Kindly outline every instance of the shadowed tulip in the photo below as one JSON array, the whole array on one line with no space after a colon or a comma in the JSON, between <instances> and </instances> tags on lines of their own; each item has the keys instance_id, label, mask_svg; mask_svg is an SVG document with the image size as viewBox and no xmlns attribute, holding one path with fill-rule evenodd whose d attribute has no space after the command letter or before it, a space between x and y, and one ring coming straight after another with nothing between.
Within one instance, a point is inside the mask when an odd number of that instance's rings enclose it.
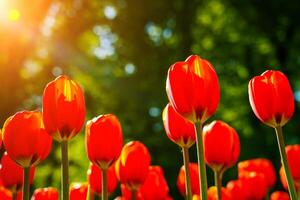
<instances>
[{"instance_id":1,"label":"shadowed tulip","mask_svg":"<svg viewBox=\"0 0 300 200\"><path fill-rule=\"evenodd\" d=\"M70 200L86 200L88 189L88 183L73 183L72 185L71 183L70 190Z\"/></svg>"},{"instance_id":2,"label":"shadowed tulip","mask_svg":"<svg viewBox=\"0 0 300 200\"><path fill-rule=\"evenodd\" d=\"M3 140L5 148L9 156L17 163L24 168L36 165L46 158L50 152L52 144L52 140L46 131L43 124L42 118L42 114L37 111L21 111L10 117L6 121L3 127Z\"/></svg>"},{"instance_id":3,"label":"shadowed tulip","mask_svg":"<svg viewBox=\"0 0 300 200\"><path fill-rule=\"evenodd\" d=\"M271 161L267 159L259 158L255 159L254 159L242 161L238 163L238 172L241 177L243 173L255 172L264 174L265 177L267 181L268 187L270 189L275 186L276 180L276 175L274 167Z\"/></svg>"},{"instance_id":4,"label":"shadowed tulip","mask_svg":"<svg viewBox=\"0 0 300 200\"><path fill-rule=\"evenodd\" d=\"M79 84L72 80L67 76L63 75L58 77L52 82L48 83L44 90L43 97L43 117L46 129L54 139L58 141L69 140L73 138L80 130L84 124L85 116L85 102L83 92Z\"/></svg>"},{"instance_id":5,"label":"shadowed tulip","mask_svg":"<svg viewBox=\"0 0 300 200\"><path fill-rule=\"evenodd\" d=\"M190 163L189 166L190 173L191 185L192 194L195 195L195 194L199 195L200 193L200 188L199 179L198 164L196 163ZM185 169L183 165L180 169L177 180L177 187L182 196L185 196Z\"/></svg>"},{"instance_id":6,"label":"shadowed tulip","mask_svg":"<svg viewBox=\"0 0 300 200\"><path fill-rule=\"evenodd\" d=\"M166 84L166 89L168 97L170 102L177 112L186 118L194 122L205 122L216 110L219 102L220 96L220 92L217 75L212 65L208 61L203 59L196 55L192 55L183 62L177 62L170 67L168 73Z\"/></svg>"},{"instance_id":7,"label":"shadowed tulip","mask_svg":"<svg viewBox=\"0 0 300 200\"><path fill-rule=\"evenodd\" d=\"M264 174L255 172L250 172L248 173L243 173L241 176L239 173L239 179L240 181L244 188L245 186L246 195L246 199L263 199L266 197L268 190L267 179L266 179Z\"/></svg>"},{"instance_id":8,"label":"shadowed tulip","mask_svg":"<svg viewBox=\"0 0 300 200\"><path fill-rule=\"evenodd\" d=\"M99 195L103 194L102 193L102 173L101 169L97 166L91 163L89 169L87 173L88 175L88 181L90 185L91 191ZM113 193L117 186L118 182L116 175L115 168L115 166L114 165L107 169L107 171L108 189L108 194L109 194Z\"/></svg>"},{"instance_id":9,"label":"shadowed tulip","mask_svg":"<svg viewBox=\"0 0 300 200\"><path fill-rule=\"evenodd\" d=\"M270 199L271 200L290 200L288 193L281 191L276 191L272 193Z\"/></svg>"},{"instance_id":10,"label":"shadowed tulip","mask_svg":"<svg viewBox=\"0 0 300 200\"><path fill-rule=\"evenodd\" d=\"M31 200L59 200L59 194L56 188L50 187L46 188L40 188L35 190L32 197L31 196Z\"/></svg>"},{"instance_id":11,"label":"shadowed tulip","mask_svg":"<svg viewBox=\"0 0 300 200\"><path fill-rule=\"evenodd\" d=\"M18 165L10 158L6 152L2 155L0 170L0 175L2 183L3 186L8 189L13 193L17 193L18 192L22 189L23 181L23 169ZM30 172L30 176L29 181L31 185L32 182L34 177L35 167L31 167Z\"/></svg>"},{"instance_id":12,"label":"shadowed tulip","mask_svg":"<svg viewBox=\"0 0 300 200\"><path fill-rule=\"evenodd\" d=\"M102 169L106 169L112 165L118 158L121 152L123 140L122 133L121 125L117 117L111 114L101 115L87 122L86 129L86 148L89 160Z\"/></svg>"},{"instance_id":13,"label":"shadowed tulip","mask_svg":"<svg viewBox=\"0 0 300 200\"><path fill-rule=\"evenodd\" d=\"M117 178L119 179L122 184L124 184L132 190L136 191L145 181L147 177L149 170L151 159L148 149L141 142L137 141L133 141L124 145L120 156L115 165L116 169Z\"/></svg>"}]
</instances>

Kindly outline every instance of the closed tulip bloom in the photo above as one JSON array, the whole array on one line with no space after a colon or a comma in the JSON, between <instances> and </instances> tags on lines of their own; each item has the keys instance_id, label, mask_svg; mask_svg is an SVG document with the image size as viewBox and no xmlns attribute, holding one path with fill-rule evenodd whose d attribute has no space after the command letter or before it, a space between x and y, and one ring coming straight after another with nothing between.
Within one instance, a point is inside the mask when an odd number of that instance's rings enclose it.
<instances>
[{"instance_id":1,"label":"closed tulip bloom","mask_svg":"<svg viewBox=\"0 0 300 200\"><path fill-rule=\"evenodd\" d=\"M227 189L230 193L233 200L247 200L247 189L241 180L233 180L228 182L226 187Z\"/></svg>"},{"instance_id":2,"label":"closed tulip bloom","mask_svg":"<svg viewBox=\"0 0 300 200\"><path fill-rule=\"evenodd\" d=\"M128 143L127 143L123 148L120 156L115 165L117 177L120 181L122 183L133 190L136 190L143 184L147 177L149 170L151 159L149 152L145 145L138 141L133 141Z\"/></svg>"},{"instance_id":3,"label":"closed tulip bloom","mask_svg":"<svg viewBox=\"0 0 300 200\"><path fill-rule=\"evenodd\" d=\"M165 108L163 112L163 117L164 127L168 137L171 140L175 143L181 147L186 147L188 148L194 144L196 139L196 132L194 124L181 116L181 115L177 113L171 105L172 104L168 104Z\"/></svg>"},{"instance_id":4,"label":"closed tulip bloom","mask_svg":"<svg viewBox=\"0 0 300 200\"><path fill-rule=\"evenodd\" d=\"M192 193L193 195L197 194L198 195L200 194L200 190L199 177L198 164L196 163L191 163L189 164L190 176ZM177 180L177 187L182 196L185 196L185 169L183 165L180 169Z\"/></svg>"},{"instance_id":5,"label":"closed tulip bloom","mask_svg":"<svg viewBox=\"0 0 300 200\"><path fill-rule=\"evenodd\" d=\"M58 200L59 198L59 194L56 188L50 187L48 188L40 188L35 190L33 196L32 195L31 200Z\"/></svg>"},{"instance_id":6,"label":"closed tulip bloom","mask_svg":"<svg viewBox=\"0 0 300 200\"><path fill-rule=\"evenodd\" d=\"M52 144L52 140L46 131L42 119L42 114L37 111L21 111L23 112L18 112L14 115L8 118L5 123L3 129L3 140L5 148L10 157L22 167L26 167L35 166L47 157L50 152Z\"/></svg>"},{"instance_id":7,"label":"closed tulip bloom","mask_svg":"<svg viewBox=\"0 0 300 200\"><path fill-rule=\"evenodd\" d=\"M70 200L86 200L88 189L88 183L73 183L72 185L71 183L70 190Z\"/></svg>"},{"instance_id":8,"label":"closed tulip bloom","mask_svg":"<svg viewBox=\"0 0 300 200\"><path fill-rule=\"evenodd\" d=\"M237 162L240 152L240 143L238 135L234 129L224 122L220 121L214 121L203 128L203 133L204 155L205 161L211 168L220 170L221 171L228 168L232 166Z\"/></svg>"},{"instance_id":9,"label":"closed tulip bloom","mask_svg":"<svg viewBox=\"0 0 300 200\"><path fill-rule=\"evenodd\" d=\"M99 167L103 169L106 169L114 163L118 158L121 152L122 148L123 139L122 134L122 130L121 125L117 117L111 114L101 115L87 122L86 129L86 148L88 156L91 162L92 162Z\"/></svg>"},{"instance_id":10,"label":"closed tulip bloom","mask_svg":"<svg viewBox=\"0 0 300 200\"><path fill-rule=\"evenodd\" d=\"M207 193L208 195L208 200L218 200L217 192L217 188L214 186L213 186L209 188ZM232 200L231 194L230 193L226 188L222 187L221 190L221 196L222 200Z\"/></svg>"},{"instance_id":11,"label":"closed tulip bloom","mask_svg":"<svg viewBox=\"0 0 300 200\"><path fill-rule=\"evenodd\" d=\"M10 158L6 152L5 152L2 157L1 161L0 172L0 178L4 187L12 191L13 192L17 192L21 190L22 189L23 181L23 169L18 165ZM30 177L29 182L32 183L34 177L35 167L31 167L30 172Z\"/></svg>"},{"instance_id":12,"label":"closed tulip bloom","mask_svg":"<svg viewBox=\"0 0 300 200\"><path fill-rule=\"evenodd\" d=\"M208 61L203 59L196 55L192 55L183 62L178 62L172 65L169 69L167 77L166 85L166 89L168 97L170 102L177 112L186 118L194 122L205 122L210 116L214 114L217 108L219 102L220 96L220 92L217 75L212 65Z\"/></svg>"},{"instance_id":13,"label":"closed tulip bloom","mask_svg":"<svg viewBox=\"0 0 300 200\"><path fill-rule=\"evenodd\" d=\"M290 200L288 193L281 191L276 191L272 193L270 199L271 200Z\"/></svg>"},{"instance_id":14,"label":"closed tulip bloom","mask_svg":"<svg viewBox=\"0 0 300 200\"><path fill-rule=\"evenodd\" d=\"M93 164L90 164L90 166L88 172L87 171L88 177L88 181L90 185L91 190L95 193L99 195L102 193L102 172L100 168ZM109 194L113 193L116 188L118 183L114 166L112 166L107 170L108 188L108 192Z\"/></svg>"},{"instance_id":15,"label":"closed tulip bloom","mask_svg":"<svg viewBox=\"0 0 300 200\"><path fill-rule=\"evenodd\" d=\"M271 161L267 159L259 158L255 159L254 159L243 161L238 163L238 172L241 177L243 173L255 172L264 174L267 181L268 187L269 189L273 187L275 185L276 181L276 175L274 167Z\"/></svg>"},{"instance_id":16,"label":"closed tulip bloom","mask_svg":"<svg viewBox=\"0 0 300 200\"><path fill-rule=\"evenodd\" d=\"M293 115L294 111L294 99L292 90L288 80L286 76L282 72L278 71L271 70L267 70L262 74L251 79L248 86L249 100L253 111L258 118L264 123L272 127L284 126Z\"/></svg>"},{"instance_id":17,"label":"closed tulip bloom","mask_svg":"<svg viewBox=\"0 0 300 200\"><path fill-rule=\"evenodd\" d=\"M144 200L166 200L166 199L168 196L169 188L166 181L164 176L163 169L159 166L150 166L149 168L149 172L146 180L142 186L140 187L140 191L142 195Z\"/></svg>"},{"instance_id":18,"label":"closed tulip bloom","mask_svg":"<svg viewBox=\"0 0 300 200\"><path fill-rule=\"evenodd\" d=\"M246 199L265 199L263 198L267 195L268 189L267 181L264 175L265 174L253 172L248 172L250 173L243 173L243 175L241 178L239 173L239 179L242 183L242 184L246 189L245 188L246 194Z\"/></svg>"},{"instance_id":19,"label":"closed tulip bloom","mask_svg":"<svg viewBox=\"0 0 300 200\"><path fill-rule=\"evenodd\" d=\"M53 81L47 84L44 90L43 97L43 117L46 129L51 134L54 139L58 141L69 140L73 138L81 129L84 123L86 110L85 109L85 102L83 92L79 84L72 80L67 76L63 75L58 77Z\"/></svg>"}]
</instances>

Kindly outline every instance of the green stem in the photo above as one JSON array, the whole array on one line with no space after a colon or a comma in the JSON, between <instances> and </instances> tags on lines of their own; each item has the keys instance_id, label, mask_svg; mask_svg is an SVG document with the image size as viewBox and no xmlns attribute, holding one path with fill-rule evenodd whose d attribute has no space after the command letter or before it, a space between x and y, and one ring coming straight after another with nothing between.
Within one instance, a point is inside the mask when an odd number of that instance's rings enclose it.
<instances>
[{"instance_id":1,"label":"green stem","mask_svg":"<svg viewBox=\"0 0 300 200\"><path fill-rule=\"evenodd\" d=\"M68 152L68 142L69 141L65 140L61 142L61 157L62 161L61 168L61 177L62 191L61 189L62 200L69 200L69 169Z\"/></svg>"},{"instance_id":2,"label":"green stem","mask_svg":"<svg viewBox=\"0 0 300 200\"><path fill-rule=\"evenodd\" d=\"M215 185L217 189L217 199L220 200L222 199L221 193L222 183L222 173L218 170L214 170L214 173Z\"/></svg>"},{"instance_id":3,"label":"green stem","mask_svg":"<svg viewBox=\"0 0 300 200\"><path fill-rule=\"evenodd\" d=\"M91 191L90 184L88 186L87 197L86 195L86 200L94 200L94 193Z\"/></svg>"},{"instance_id":4,"label":"green stem","mask_svg":"<svg viewBox=\"0 0 300 200\"><path fill-rule=\"evenodd\" d=\"M276 133L279 150L282 162L282 164L284 168L285 175L287 182L290 196L291 200L296 200L297 198L295 189L289 166L285 150L285 146L282 131L282 127L280 126L274 128Z\"/></svg>"},{"instance_id":5,"label":"green stem","mask_svg":"<svg viewBox=\"0 0 300 200\"><path fill-rule=\"evenodd\" d=\"M191 200L192 198L192 194L190 178L189 163L189 149L186 147L182 147L183 158L184 162L185 174L185 181L186 185L185 183L186 188L185 186L186 192L186 198L187 200Z\"/></svg>"},{"instance_id":6,"label":"green stem","mask_svg":"<svg viewBox=\"0 0 300 200\"><path fill-rule=\"evenodd\" d=\"M12 200L17 200L17 193L18 192L14 191L12 193Z\"/></svg>"},{"instance_id":7,"label":"green stem","mask_svg":"<svg viewBox=\"0 0 300 200\"><path fill-rule=\"evenodd\" d=\"M137 191L134 189L132 189L131 192L132 200L136 200L136 195Z\"/></svg>"},{"instance_id":8,"label":"green stem","mask_svg":"<svg viewBox=\"0 0 300 200\"><path fill-rule=\"evenodd\" d=\"M269 189L265 198L265 200L269 200L270 198L270 191Z\"/></svg>"},{"instance_id":9,"label":"green stem","mask_svg":"<svg viewBox=\"0 0 300 200\"><path fill-rule=\"evenodd\" d=\"M30 168L28 167L24 167L23 170L23 200L29 200L29 176Z\"/></svg>"},{"instance_id":10,"label":"green stem","mask_svg":"<svg viewBox=\"0 0 300 200\"><path fill-rule=\"evenodd\" d=\"M207 183L206 168L204 160L203 140L202 137L202 124L200 121L198 127L196 123L195 125L197 130L196 138L197 152L198 161L199 173L199 178L201 194L201 200L207 200Z\"/></svg>"},{"instance_id":11,"label":"green stem","mask_svg":"<svg viewBox=\"0 0 300 200\"><path fill-rule=\"evenodd\" d=\"M108 200L108 194L107 179L107 169L102 169L102 200Z\"/></svg>"},{"instance_id":12,"label":"green stem","mask_svg":"<svg viewBox=\"0 0 300 200\"><path fill-rule=\"evenodd\" d=\"M297 192L298 200L300 200L300 189L298 189Z\"/></svg>"}]
</instances>

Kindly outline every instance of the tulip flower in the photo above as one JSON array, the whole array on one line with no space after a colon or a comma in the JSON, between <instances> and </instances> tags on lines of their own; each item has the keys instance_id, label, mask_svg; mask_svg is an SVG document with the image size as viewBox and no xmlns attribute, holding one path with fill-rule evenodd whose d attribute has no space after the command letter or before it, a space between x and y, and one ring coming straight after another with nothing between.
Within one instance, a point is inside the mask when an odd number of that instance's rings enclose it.
<instances>
[{"instance_id":1,"label":"tulip flower","mask_svg":"<svg viewBox=\"0 0 300 200\"><path fill-rule=\"evenodd\" d=\"M89 169L87 173L88 175L88 181L91 189L93 193L100 195L102 194L102 175L103 171L97 166L91 163ZM107 186L108 194L111 194L116 189L118 181L117 180L115 169L114 165L107 169L107 178L108 182Z\"/></svg>"},{"instance_id":2,"label":"tulip flower","mask_svg":"<svg viewBox=\"0 0 300 200\"><path fill-rule=\"evenodd\" d=\"M164 125L167 135L170 139L171 140L182 148L183 159L185 168L186 188L186 195L187 199L191 200L192 196L192 192L191 191L189 170L188 165L189 167L189 149L194 143L196 139L196 130L194 124L192 123L188 120L184 118L174 110L174 109L169 103L165 108L163 112L163 119Z\"/></svg>"},{"instance_id":3,"label":"tulip flower","mask_svg":"<svg viewBox=\"0 0 300 200\"><path fill-rule=\"evenodd\" d=\"M233 200L247 200L247 189L243 183L242 180L233 180L228 182L226 187L227 189L230 193Z\"/></svg>"},{"instance_id":4,"label":"tulip flower","mask_svg":"<svg viewBox=\"0 0 300 200\"><path fill-rule=\"evenodd\" d=\"M2 186L0 186L0 199L3 200L12 200L12 193L8 190Z\"/></svg>"},{"instance_id":5,"label":"tulip flower","mask_svg":"<svg viewBox=\"0 0 300 200\"><path fill-rule=\"evenodd\" d=\"M72 185L71 183L70 190L70 200L86 200L88 191L88 183L73 183Z\"/></svg>"},{"instance_id":6,"label":"tulip flower","mask_svg":"<svg viewBox=\"0 0 300 200\"><path fill-rule=\"evenodd\" d=\"M285 148L290 169L291 169L291 175L293 179L295 187L298 192L298 195L300 195L300 145L298 144L296 145L287 145ZM288 185L286 179L283 166L282 168L281 166L280 172L280 176L282 184L286 190L287 188L288 190Z\"/></svg>"},{"instance_id":7,"label":"tulip flower","mask_svg":"<svg viewBox=\"0 0 300 200\"><path fill-rule=\"evenodd\" d=\"M116 116L110 114L105 115L101 115L87 122L86 129L86 148L88 156L91 162L92 162L102 170L103 177L101 175L102 181L102 199L107 200L108 196L107 185L107 171L110 166L117 160L121 152L122 148L123 139L122 135L122 131L120 123Z\"/></svg>"},{"instance_id":8,"label":"tulip flower","mask_svg":"<svg viewBox=\"0 0 300 200\"><path fill-rule=\"evenodd\" d=\"M189 165L190 174L191 186L192 194L195 195L195 194L200 195L200 189L199 178L198 164L196 163L192 163L192 161ZM185 196L185 179L185 169L183 165L180 169L177 180L177 187L182 196Z\"/></svg>"},{"instance_id":9,"label":"tulip flower","mask_svg":"<svg viewBox=\"0 0 300 200\"><path fill-rule=\"evenodd\" d=\"M221 194L222 180L222 176L225 170L233 166L237 162L240 152L240 143L239 138L237 133L234 129L224 122L220 121L213 121L213 122L203 127L203 133L204 157L206 164L210 166L213 170L215 175L215 185L220 199Z\"/></svg>"},{"instance_id":10,"label":"tulip flower","mask_svg":"<svg viewBox=\"0 0 300 200\"><path fill-rule=\"evenodd\" d=\"M134 193L135 196L132 196L132 190L125 185L126 184L121 184L121 190L122 196L120 200L133 200L131 199L135 198L135 200L144 200L142 195L140 191L140 189L139 189L136 191Z\"/></svg>"},{"instance_id":11,"label":"tulip flower","mask_svg":"<svg viewBox=\"0 0 300 200\"><path fill-rule=\"evenodd\" d=\"M47 157L50 152L52 144L52 139L45 130L42 118L42 114L37 111L22 111L15 114L7 119L3 127L3 142L8 155L19 165L22 167L24 172L23 197L24 200L29 200L29 173L30 167L38 164Z\"/></svg>"},{"instance_id":12,"label":"tulip flower","mask_svg":"<svg viewBox=\"0 0 300 200\"><path fill-rule=\"evenodd\" d=\"M290 200L289 195L285 192L280 191L276 191L272 193L271 196L270 200Z\"/></svg>"},{"instance_id":13,"label":"tulip flower","mask_svg":"<svg viewBox=\"0 0 300 200\"><path fill-rule=\"evenodd\" d=\"M218 106L220 95L220 90L217 75L212 65L208 61L203 59L196 55L191 55L183 62L177 62L169 68L166 83L166 89L169 100L171 104L178 113L193 122L198 123L196 139L199 170L199 177L201 189L201 196L202 200L207 200L207 183L206 170L203 153L202 130L202 125L210 116L214 114Z\"/></svg>"},{"instance_id":14,"label":"tulip flower","mask_svg":"<svg viewBox=\"0 0 300 200\"><path fill-rule=\"evenodd\" d=\"M32 200L59 200L59 194L56 188L50 187L48 188L40 188L35 190L33 195L31 199Z\"/></svg>"},{"instance_id":15,"label":"tulip flower","mask_svg":"<svg viewBox=\"0 0 300 200\"><path fill-rule=\"evenodd\" d=\"M53 138L54 139L61 143L61 153L62 163L61 167L62 173L62 190L61 194L62 196L62 200L69 200L69 190L68 147L68 141L78 134L84 123L86 110L85 109L85 102L83 92L80 86L76 82L72 80L68 77L63 75L58 77L53 81L47 84L44 90L43 97L43 118L46 129Z\"/></svg>"},{"instance_id":16,"label":"tulip flower","mask_svg":"<svg viewBox=\"0 0 300 200\"><path fill-rule=\"evenodd\" d=\"M245 173L239 174L239 179L241 182L242 187L246 187L242 190L246 192L245 193L246 199L264 199L266 196L268 192L268 183L266 178L264 174L255 172L248 172L250 173Z\"/></svg>"},{"instance_id":17,"label":"tulip flower","mask_svg":"<svg viewBox=\"0 0 300 200\"><path fill-rule=\"evenodd\" d=\"M123 150L122 148L121 154L115 165L116 169L116 173L117 177L121 183L126 185L126 187L130 188L135 198L135 193L139 188L145 181L147 177L149 170L151 159L148 149L141 142L137 141L133 141L124 145Z\"/></svg>"},{"instance_id":18,"label":"tulip flower","mask_svg":"<svg viewBox=\"0 0 300 200\"><path fill-rule=\"evenodd\" d=\"M213 186L209 188L207 194L208 192L208 200L215 200L219 199L226 200L232 200L231 194L230 193L226 188L222 187L221 190L221 198L219 195L217 190L219 190L214 186Z\"/></svg>"},{"instance_id":19,"label":"tulip flower","mask_svg":"<svg viewBox=\"0 0 300 200\"><path fill-rule=\"evenodd\" d=\"M166 181L164 176L163 169L159 166L150 166L148 175L145 181L141 187L140 186L140 191L142 195L144 200L166 200L166 199L168 196L169 188Z\"/></svg>"},{"instance_id":20,"label":"tulip flower","mask_svg":"<svg viewBox=\"0 0 300 200\"><path fill-rule=\"evenodd\" d=\"M292 90L288 80L286 76L282 72L278 71L271 70L267 70L262 74L251 79L248 86L248 91L250 104L255 115L265 124L274 128L276 133L279 150L287 181L289 190L290 196L292 200L296 200L296 194L294 186L284 148L285 146L282 132L282 128L289 120L293 116L294 110L294 99Z\"/></svg>"},{"instance_id":21,"label":"tulip flower","mask_svg":"<svg viewBox=\"0 0 300 200\"><path fill-rule=\"evenodd\" d=\"M18 192L22 189L23 183L23 169L18 165L8 156L7 152L5 152L2 157L1 161L0 172L0 177L3 186L11 191L12 193L13 200L15 200L17 197ZM32 182L34 177L35 167L31 167L30 169L29 178L29 183L31 184Z\"/></svg>"},{"instance_id":22,"label":"tulip flower","mask_svg":"<svg viewBox=\"0 0 300 200\"><path fill-rule=\"evenodd\" d=\"M238 163L238 172L240 176L244 176L241 174L245 173L254 172L265 174L264 175L267 181L268 188L270 189L275 186L276 180L276 175L274 167L271 161L267 159L259 158L255 159L254 159L243 161Z\"/></svg>"}]
</instances>

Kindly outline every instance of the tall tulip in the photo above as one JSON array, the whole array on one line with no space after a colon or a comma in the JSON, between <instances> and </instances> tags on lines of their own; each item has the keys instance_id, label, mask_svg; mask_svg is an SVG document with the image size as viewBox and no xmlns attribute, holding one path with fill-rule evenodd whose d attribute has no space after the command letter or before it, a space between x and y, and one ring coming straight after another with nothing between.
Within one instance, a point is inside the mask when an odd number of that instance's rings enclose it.
<instances>
[{"instance_id":1,"label":"tall tulip","mask_svg":"<svg viewBox=\"0 0 300 200\"><path fill-rule=\"evenodd\" d=\"M85 117L85 102L83 92L80 86L76 82L72 80L68 77L63 75L58 77L53 81L47 84L44 90L43 97L43 119L45 124L45 128L54 139L61 143L62 171L62 200L69 200L69 190L68 147L68 141L78 134L84 123Z\"/></svg>"},{"instance_id":2,"label":"tall tulip","mask_svg":"<svg viewBox=\"0 0 300 200\"><path fill-rule=\"evenodd\" d=\"M13 200L16 200L18 192L22 189L23 183L23 168L18 165L8 156L7 152L5 152L2 157L1 161L0 172L0 177L3 186L11 191ZM29 184L31 184L33 180L34 177L35 167L31 167L30 169L29 176Z\"/></svg>"},{"instance_id":3,"label":"tall tulip","mask_svg":"<svg viewBox=\"0 0 300 200\"><path fill-rule=\"evenodd\" d=\"M200 195L200 190L199 177L198 164L196 163L191 163L193 162L189 163L189 167L191 184L191 190L193 195ZM185 168L186 167L182 166L178 174L177 183L177 187L180 193L184 196L185 192L186 183L185 174Z\"/></svg>"},{"instance_id":4,"label":"tall tulip","mask_svg":"<svg viewBox=\"0 0 300 200\"><path fill-rule=\"evenodd\" d=\"M32 200L59 200L59 194L56 188L50 187L48 188L40 188L35 190L33 195L31 199Z\"/></svg>"},{"instance_id":5,"label":"tall tulip","mask_svg":"<svg viewBox=\"0 0 300 200\"><path fill-rule=\"evenodd\" d=\"M240 152L240 143L238 135L236 131L226 123L221 121L213 121L213 122L203 127L203 133L204 155L206 164L210 166L213 170L215 175L215 185L217 189L218 199L221 199L222 177L224 171L233 166L237 162Z\"/></svg>"},{"instance_id":6,"label":"tall tulip","mask_svg":"<svg viewBox=\"0 0 300 200\"><path fill-rule=\"evenodd\" d=\"M202 125L209 117L215 113L220 99L220 92L217 75L212 65L208 61L203 59L196 55L191 55L183 62L177 62L169 68L166 83L166 90L170 102L177 112L181 115L195 123L198 123L196 139L199 170L199 177L201 188L201 200L207 200L207 179L203 153L202 130Z\"/></svg>"},{"instance_id":7,"label":"tall tulip","mask_svg":"<svg viewBox=\"0 0 300 200\"><path fill-rule=\"evenodd\" d=\"M37 111L22 111L15 114L7 119L3 127L3 142L9 156L18 164L23 168L24 175L23 196L24 200L29 200L29 171L31 166L35 166L47 157L50 152L52 144L52 139L45 130L42 118L42 114Z\"/></svg>"},{"instance_id":8,"label":"tall tulip","mask_svg":"<svg viewBox=\"0 0 300 200\"><path fill-rule=\"evenodd\" d=\"M92 162L102 170L103 177L101 175L102 181L102 199L107 200L108 196L107 185L107 171L110 166L117 160L120 154L122 149L122 145L123 141L121 124L116 116L112 114L105 115L101 115L87 122L86 129L86 148L88 156L91 162Z\"/></svg>"},{"instance_id":9,"label":"tall tulip","mask_svg":"<svg viewBox=\"0 0 300 200\"><path fill-rule=\"evenodd\" d=\"M133 199L135 199L135 194L136 192L145 181L147 177L149 170L151 159L149 152L145 145L138 141L133 141L124 145L123 150L122 148L121 154L115 165L116 169L116 174L121 183L126 185L126 187L130 188L133 194Z\"/></svg>"},{"instance_id":10,"label":"tall tulip","mask_svg":"<svg viewBox=\"0 0 300 200\"><path fill-rule=\"evenodd\" d=\"M168 137L171 140L182 148L183 159L185 170L186 176L185 174L186 181L185 179L186 185L185 193L188 200L191 200L192 198L191 186L190 182L189 163L189 148L195 143L196 137L196 130L194 124L188 120L184 118L179 114L175 111L171 104L167 104L163 112L163 117L164 127Z\"/></svg>"},{"instance_id":11,"label":"tall tulip","mask_svg":"<svg viewBox=\"0 0 300 200\"><path fill-rule=\"evenodd\" d=\"M249 101L253 111L257 117L264 123L274 128L276 133L279 150L285 173L288 184L289 192L292 200L296 200L296 194L294 186L286 156L285 149L284 151L285 145L282 132L282 128L289 120L293 116L294 110L294 99L292 90L288 80L286 76L282 72L278 71L271 70L267 70L262 74L251 79L248 86Z\"/></svg>"}]
</instances>

